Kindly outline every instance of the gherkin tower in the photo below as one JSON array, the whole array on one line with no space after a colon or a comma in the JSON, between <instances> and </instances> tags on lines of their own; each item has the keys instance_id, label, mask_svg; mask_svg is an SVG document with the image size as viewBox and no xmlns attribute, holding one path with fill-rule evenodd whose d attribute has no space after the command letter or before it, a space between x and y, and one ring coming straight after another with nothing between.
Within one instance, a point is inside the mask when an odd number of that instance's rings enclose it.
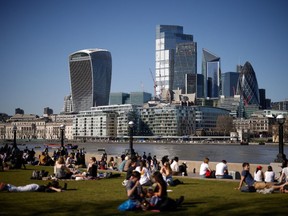
<instances>
[{"instance_id":1,"label":"gherkin tower","mask_svg":"<svg viewBox=\"0 0 288 216\"><path fill-rule=\"evenodd\" d=\"M250 62L246 62L242 68L240 74L238 81L237 90L237 94L241 96L244 104L244 106L251 105L255 105L259 106L260 105L259 94L258 84L255 72Z\"/></svg>"}]
</instances>

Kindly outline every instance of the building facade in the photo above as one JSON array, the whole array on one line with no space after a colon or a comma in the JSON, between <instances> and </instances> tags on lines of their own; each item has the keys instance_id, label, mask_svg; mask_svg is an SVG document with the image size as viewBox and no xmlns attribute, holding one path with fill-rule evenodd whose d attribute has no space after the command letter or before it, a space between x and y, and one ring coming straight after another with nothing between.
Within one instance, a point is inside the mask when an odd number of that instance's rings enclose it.
<instances>
[{"instance_id":1,"label":"building facade","mask_svg":"<svg viewBox=\"0 0 288 216\"><path fill-rule=\"evenodd\" d=\"M175 57L174 72L173 79L172 77L173 83L171 90L181 89L179 90L181 90L183 94L187 94L196 93L197 81L196 82L197 75L196 77L197 71L197 43L193 42L188 42L184 43L180 43L176 45Z\"/></svg>"},{"instance_id":2,"label":"building facade","mask_svg":"<svg viewBox=\"0 0 288 216\"><path fill-rule=\"evenodd\" d=\"M193 36L191 35L183 34L183 26L165 25L157 25L156 28L156 43L155 64L155 76L156 96L161 97L162 90L173 90L173 81L175 78L175 65L176 63L179 76L183 77L183 73L180 70L188 68L191 73L190 69L196 65L197 60L193 59L188 65L186 61L186 64L185 68L181 68L179 64L175 62L175 57L177 52L177 57L179 61L183 61L186 55L190 62L192 56L196 59L197 53L190 54L188 50L195 52L197 48L196 43L193 42ZM186 43L186 45L181 46L180 43ZM178 51L175 50L178 44Z\"/></svg>"},{"instance_id":3,"label":"building facade","mask_svg":"<svg viewBox=\"0 0 288 216\"><path fill-rule=\"evenodd\" d=\"M222 81L222 95L224 95L226 97L233 97L236 93L237 85L240 73L236 72L227 72L222 74L221 83Z\"/></svg>"},{"instance_id":4,"label":"building facade","mask_svg":"<svg viewBox=\"0 0 288 216\"><path fill-rule=\"evenodd\" d=\"M221 72L220 57L217 56L209 51L203 48L202 53L202 73L204 77L204 97L207 98L207 97L212 98L217 98L221 95L222 91L221 84Z\"/></svg>"},{"instance_id":5,"label":"building facade","mask_svg":"<svg viewBox=\"0 0 288 216\"><path fill-rule=\"evenodd\" d=\"M249 62L246 62L242 68L240 74L238 81L237 90L237 94L241 96L243 101L244 105L255 105L259 106L260 105L259 92L258 84L257 80L256 75L252 66Z\"/></svg>"},{"instance_id":6,"label":"building facade","mask_svg":"<svg viewBox=\"0 0 288 216\"><path fill-rule=\"evenodd\" d=\"M85 49L87 50L82 50L72 53L69 57L70 78L71 82L72 101L73 107L73 112L77 112L81 111L88 110L92 107L97 106L103 106L109 104L109 96L111 87L112 67L112 61L110 52L106 50L100 49Z\"/></svg>"}]
</instances>

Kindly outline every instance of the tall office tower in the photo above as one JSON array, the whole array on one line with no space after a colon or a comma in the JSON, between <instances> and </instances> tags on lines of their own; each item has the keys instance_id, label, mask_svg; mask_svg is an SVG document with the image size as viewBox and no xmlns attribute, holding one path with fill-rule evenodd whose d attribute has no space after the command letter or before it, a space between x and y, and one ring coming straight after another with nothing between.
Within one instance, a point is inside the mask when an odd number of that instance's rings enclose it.
<instances>
[{"instance_id":1,"label":"tall office tower","mask_svg":"<svg viewBox=\"0 0 288 216\"><path fill-rule=\"evenodd\" d=\"M220 57L216 56L204 48L202 51L202 73L204 77L204 97L215 98L219 97L221 94L222 89L221 88L221 72L220 61Z\"/></svg>"},{"instance_id":2,"label":"tall office tower","mask_svg":"<svg viewBox=\"0 0 288 216\"><path fill-rule=\"evenodd\" d=\"M266 102L266 90L264 89L259 89L259 96L260 108L263 109L267 109Z\"/></svg>"},{"instance_id":3,"label":"tall office tower","mask_svg":"<svg viewBox=\"0 0 288 216\"><path fill-rule=\"evenodd\" d=\"M156 96L161 98L161 92L164 90L173 90L173 79L175 79L174 69L174 65L177 65L178 69L179 76L182 76L184 81L184 75L180 70L180 66L175 60L176 52L179 60L184 61L184 56L187 55L187 61L189 61L183 69L189 69L190 73L196 71L196 68L193 68L197 62L196 59L197 53L189 54L189 50L195 52L196 50L196 43L193 43L193 35L183 34L183 26L165 25L157 25L156 28L156 47L155 64L155 76L156 92ZM185 45L181 46L180 43L188 43ZM178 44L178 52L175 51ZM191 60L193 55L195 59ZM182 89L183 84L182 82L181 87Z\"/></svg>"},{"instance_id":4,"label":"tall office tower","mask_svg":"<svg viewBox=\"0 0 288 216\"><path fill-rule=\"evenodd\" d=\"M71 54L69 58L71 88L72 96L73 112L77 112L81 111L90 110L91 107L109 105L109 97L111 85L112 67L112 60L110 52L106 50L102 49L84 49Z\"/></svg>"},{"instance_id":5,"label":"tall office tower","mask_svg":"<svg viewBox=\"0 0 288 216\"><path fill-rule=\"evenodd\" d=\"M174 68L174 74L172 77L173 82L171 91L172 90L181 89L183 94L197 93L196 92L196 88L197 82L196 84L197 64L197 43L193 42L188 42L186 43L181 43L176 45L175 59ZM191 86L196 86L192 89ZM192 78L193 76L194 74L194 79ZM187 86L189 84L190 88Z\"/></svg>"},{"instance_id":6,"label":"tall office tower","mask_svg":"<svg viewBox=\"0 0 288 216\"><path fill-rule=\"evenodd\" d=\"M237 86L238 80L240 73L236 72L227 72L220 75L222 76L221 80L222 84L222 95L226 96L227 97L233 97L236 93Z\"/></svg>"},{"instance_id":7,"label":"tall office tower","mask_svg":"<svg viewBox=\"0 0 288 216\"><path fill-rule=\"evenodd\" d=\"M204 78L203 74L197 74L197 98L203 98L204 96Z\"/></svg>"},{"instance_id":8,"label":"tall office tower","mask_svg":"<svg viewBox=\"0 0 288 216\"><path fill-rule=\"evenodd\" d=\"M242 68L239 76L237 88L236 93L237 94L241 96L244 104L244 106L249 105L255 105L259 106L260 102L259 101L259 93L258 84L257 80L256 75L252 66L249 62L246 62Z\"/></svg>"},{"instance_id":9,"label":"tall office tower","mask_svg":"<svg viewBox=\"0 0 288 216\"><path fill-rule=\"evenodd\" d=\"M66 96L64 98L64 107L63 109L64 113L72 113L73 111L72 100L72 96L70 95Z\"/></svg>"}]
</instances>

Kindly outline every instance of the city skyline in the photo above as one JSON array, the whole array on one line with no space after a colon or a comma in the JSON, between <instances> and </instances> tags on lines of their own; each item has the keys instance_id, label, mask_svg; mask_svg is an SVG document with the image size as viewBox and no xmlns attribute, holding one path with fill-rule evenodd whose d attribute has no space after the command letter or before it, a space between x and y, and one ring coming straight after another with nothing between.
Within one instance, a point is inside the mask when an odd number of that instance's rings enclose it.
<instances>
[{"instance_id":1,"label":"city skyline","mask_svg":"<svg viewBox=\"0 0 288 216\"><path fill-rule=\"evenodd\" d=\"M214 1L210 0L198 1L184 0L180 2L171 0L137 2L130 0L116 1L110 0L103 2L86 0L84 4L78 1L60 1L52 0L48 2L32 0L23 1L11 0L2 0L0 4L0 24L1 28L0 43L0 56L1 60L0 69L1 80L0 91L0 112L12 115L16 108L21 108L28 114L42 115L45 107L50 107L56 113L60 113L63 108L65 96L71 94L69 75L69 55L78 50L94 48L100 48L110 50L112 57L112 75L111 92L126 92L145 91L153 94L153 82L149 69L151 67L155 79L155 35L157 25L176 25L183 26L185 34L192 34L197 44L197 73L201 75L201 57L203 48L217 54L221 59L221 73L236 71L236 64L244 65L246 61L250 62L256 74L259 88L266 89L266 97L274 101L284 100L288 98L286 81L288 77L285 64L288 54L288 31L286 24L288 17L286 10L288 2L284 0L273 2L268 0L260 1L232 1L226 0Z\"/></svg>"}]
</instances>

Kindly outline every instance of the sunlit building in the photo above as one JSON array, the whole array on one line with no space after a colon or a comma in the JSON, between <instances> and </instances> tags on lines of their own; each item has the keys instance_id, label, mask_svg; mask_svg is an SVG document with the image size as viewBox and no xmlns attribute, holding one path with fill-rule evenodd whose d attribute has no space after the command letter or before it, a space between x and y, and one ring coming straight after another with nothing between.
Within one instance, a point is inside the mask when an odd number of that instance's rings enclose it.
<instances>
[{"instance_id":1,"label":"sunlit building","mask_svg":"<svg viewBox=\"0 0 288 216\"><path fill-rule=\"evenodd\" d=\"M197 66L197 47L195 42L193 42L193 35L183 34L183 27L174 25L158 25L156 28L156 61L155 76L156 96L161 98L161 94L163 90L173 90L178 88L178 87L184 90L185 74L195 74Z\"/></svg>"}]
</instances>

